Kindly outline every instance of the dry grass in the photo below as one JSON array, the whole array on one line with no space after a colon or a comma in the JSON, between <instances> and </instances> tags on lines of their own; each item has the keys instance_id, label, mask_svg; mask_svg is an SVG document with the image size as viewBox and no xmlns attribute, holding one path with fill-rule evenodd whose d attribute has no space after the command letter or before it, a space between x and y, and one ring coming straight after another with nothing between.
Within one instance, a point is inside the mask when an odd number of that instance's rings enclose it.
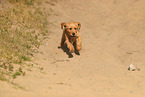
<instances>
[{"instance_id":1,"label":"dry grass","mask_svg":"<svg viewBox=\"0 0 145 97\"><path fill-rule=\"evenodd\" d=\"M25 61L31 61L31 59L33 56L33 54L37 52L42 40L42 36L44 36L48 35L48 31L47 24L48 26L47 18L47 14L44 9L34 6L34 3L38 4L42 4L40 0L8 0L13 6L9 8L3 8L0 12L0 57L0 80L6 80L10 77L16 78L17 75L24 75L25 73L22 68ZM15 67L18 67L16 70ZM17 65L17 66L14 65L18 64Z\"/></svg>"},{"instance_id":2,"label":"dry grass","mask_svg":"<svg viewBox=\"0 0 145 97\"><path fill-rule=\"evenodd\" d=\"M27 5L33 5L34 3L41 4L41 0L7 0L11 3L18 3L16 2L21 3L23 3Z\"/></svg>"}]
</instances>

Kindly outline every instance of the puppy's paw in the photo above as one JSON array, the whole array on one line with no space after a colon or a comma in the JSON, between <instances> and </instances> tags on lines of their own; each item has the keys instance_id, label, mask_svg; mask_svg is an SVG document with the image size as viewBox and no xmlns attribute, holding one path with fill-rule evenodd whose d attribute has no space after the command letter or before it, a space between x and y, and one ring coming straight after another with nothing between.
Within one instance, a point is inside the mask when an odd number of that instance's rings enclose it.
<instances>
[{"instance_id":1,"label":"puppy's paw","mask_svg":"<svg viewBox=\"0 0 145 97\"><path fill-rule=\"evenodd\" d=\"M69 58L73 58L73 55L70 53L68 57Z\"/></svg>"},{"instance_id":2,"label":"puppy's paw","mask_svg":"<svg viewBox=\"0 0 145 97\"><path fill-rule=\"evenodd\" d=\"M62 47L60 44L58 47L58 49Z\"/></svg>"},{"instance_id":3,"label":"puppy's paw","mask_svg":"<svg viewBox=\"0 0 145 97\"><path fill-rule=\"evenodd\" d=\"M75 51L75 52L76 55L80 55L80 52L79 51Z\"/></svg>"}]
</instances>

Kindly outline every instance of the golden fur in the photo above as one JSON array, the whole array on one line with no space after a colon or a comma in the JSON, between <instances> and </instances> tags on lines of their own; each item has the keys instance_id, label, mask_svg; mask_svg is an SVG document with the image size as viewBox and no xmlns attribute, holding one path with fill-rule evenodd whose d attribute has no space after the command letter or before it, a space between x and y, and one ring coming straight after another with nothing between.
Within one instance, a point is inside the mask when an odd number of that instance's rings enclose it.
<instances>
[{"instance_id":1,"label":"golden fur","mask_svg":"<svg viewBox=\"0 0 145 97\"><path fill-rule=\"evenodd\" d=\"M76 51L78 51L78 53L81 49L82 42L81 39L79 29L80 31L81 25L80 23L71 21L72 22L65 23L61 23L61 29L63 29L63 32L60 45L57 47L62 47L64 44L65 42L67 44L67 48L68 48L70 53L74 52L75 49L74 48L75 45Z\"/></svg>"}]
</instances>

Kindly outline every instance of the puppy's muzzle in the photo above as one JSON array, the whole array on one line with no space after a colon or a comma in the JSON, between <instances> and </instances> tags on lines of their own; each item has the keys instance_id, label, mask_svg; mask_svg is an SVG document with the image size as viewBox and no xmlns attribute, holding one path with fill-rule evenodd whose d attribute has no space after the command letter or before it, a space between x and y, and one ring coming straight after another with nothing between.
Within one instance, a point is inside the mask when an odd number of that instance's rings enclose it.
<instances>
[{"instance_id":1,"label":"puppy's muzzle","mask_svg":"<svg viewBox=\"0 0 145 97\"><path fill-rule=\"evenodd\" d=\"M72 33L73 36L75 36L75 33Z\"/></svg>"},{"instance_id":2,"label":"puppy's muzzle","mask_svg":"<svg viewBox=\"0 0 145 97\"><path fill-rule=\"evenodd\" d=\"M76 34L74 33L73 32L71 37L75 37Z\"/></svg>"}]
</instances>

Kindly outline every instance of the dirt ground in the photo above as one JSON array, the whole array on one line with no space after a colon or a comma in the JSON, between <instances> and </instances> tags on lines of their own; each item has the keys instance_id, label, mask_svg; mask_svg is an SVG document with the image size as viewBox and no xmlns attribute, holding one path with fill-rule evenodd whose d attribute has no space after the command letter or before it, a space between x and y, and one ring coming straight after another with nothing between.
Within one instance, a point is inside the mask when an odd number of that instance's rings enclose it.
<instances>
[{"instance_id":1,"label":"dirt ground","mask_svg":"<svg viewBox=\"0 0 145 97\"><path fill-rule=\"evenodd\" d=\"M16 89L11 85L6 82L0 82L0 97L145 97L145 0L59 0L54 7L52 5L53 15L48 18L53 24L51 28L51 32L52 32L47 40L40 48L43 53L36 55L36 62L43 67L43 72L38 71L37 69L30 72L25 75L27 76L17 78L15 81L18 84L25 87L25 90L21 89ZM81 33L83 44L83 48L80 53L80 56L73 54L73 58L68 58L68 55L62 49L58 49L57 46L59 45L62 33L60 26L60 22L67 22L71 20L73 20L82 23ZM128 68L131 63L136 67L140 68L140 71L129 71ZM49 8L47 3L43 3L46 8Z\"/></svg>"}]
</instances>

